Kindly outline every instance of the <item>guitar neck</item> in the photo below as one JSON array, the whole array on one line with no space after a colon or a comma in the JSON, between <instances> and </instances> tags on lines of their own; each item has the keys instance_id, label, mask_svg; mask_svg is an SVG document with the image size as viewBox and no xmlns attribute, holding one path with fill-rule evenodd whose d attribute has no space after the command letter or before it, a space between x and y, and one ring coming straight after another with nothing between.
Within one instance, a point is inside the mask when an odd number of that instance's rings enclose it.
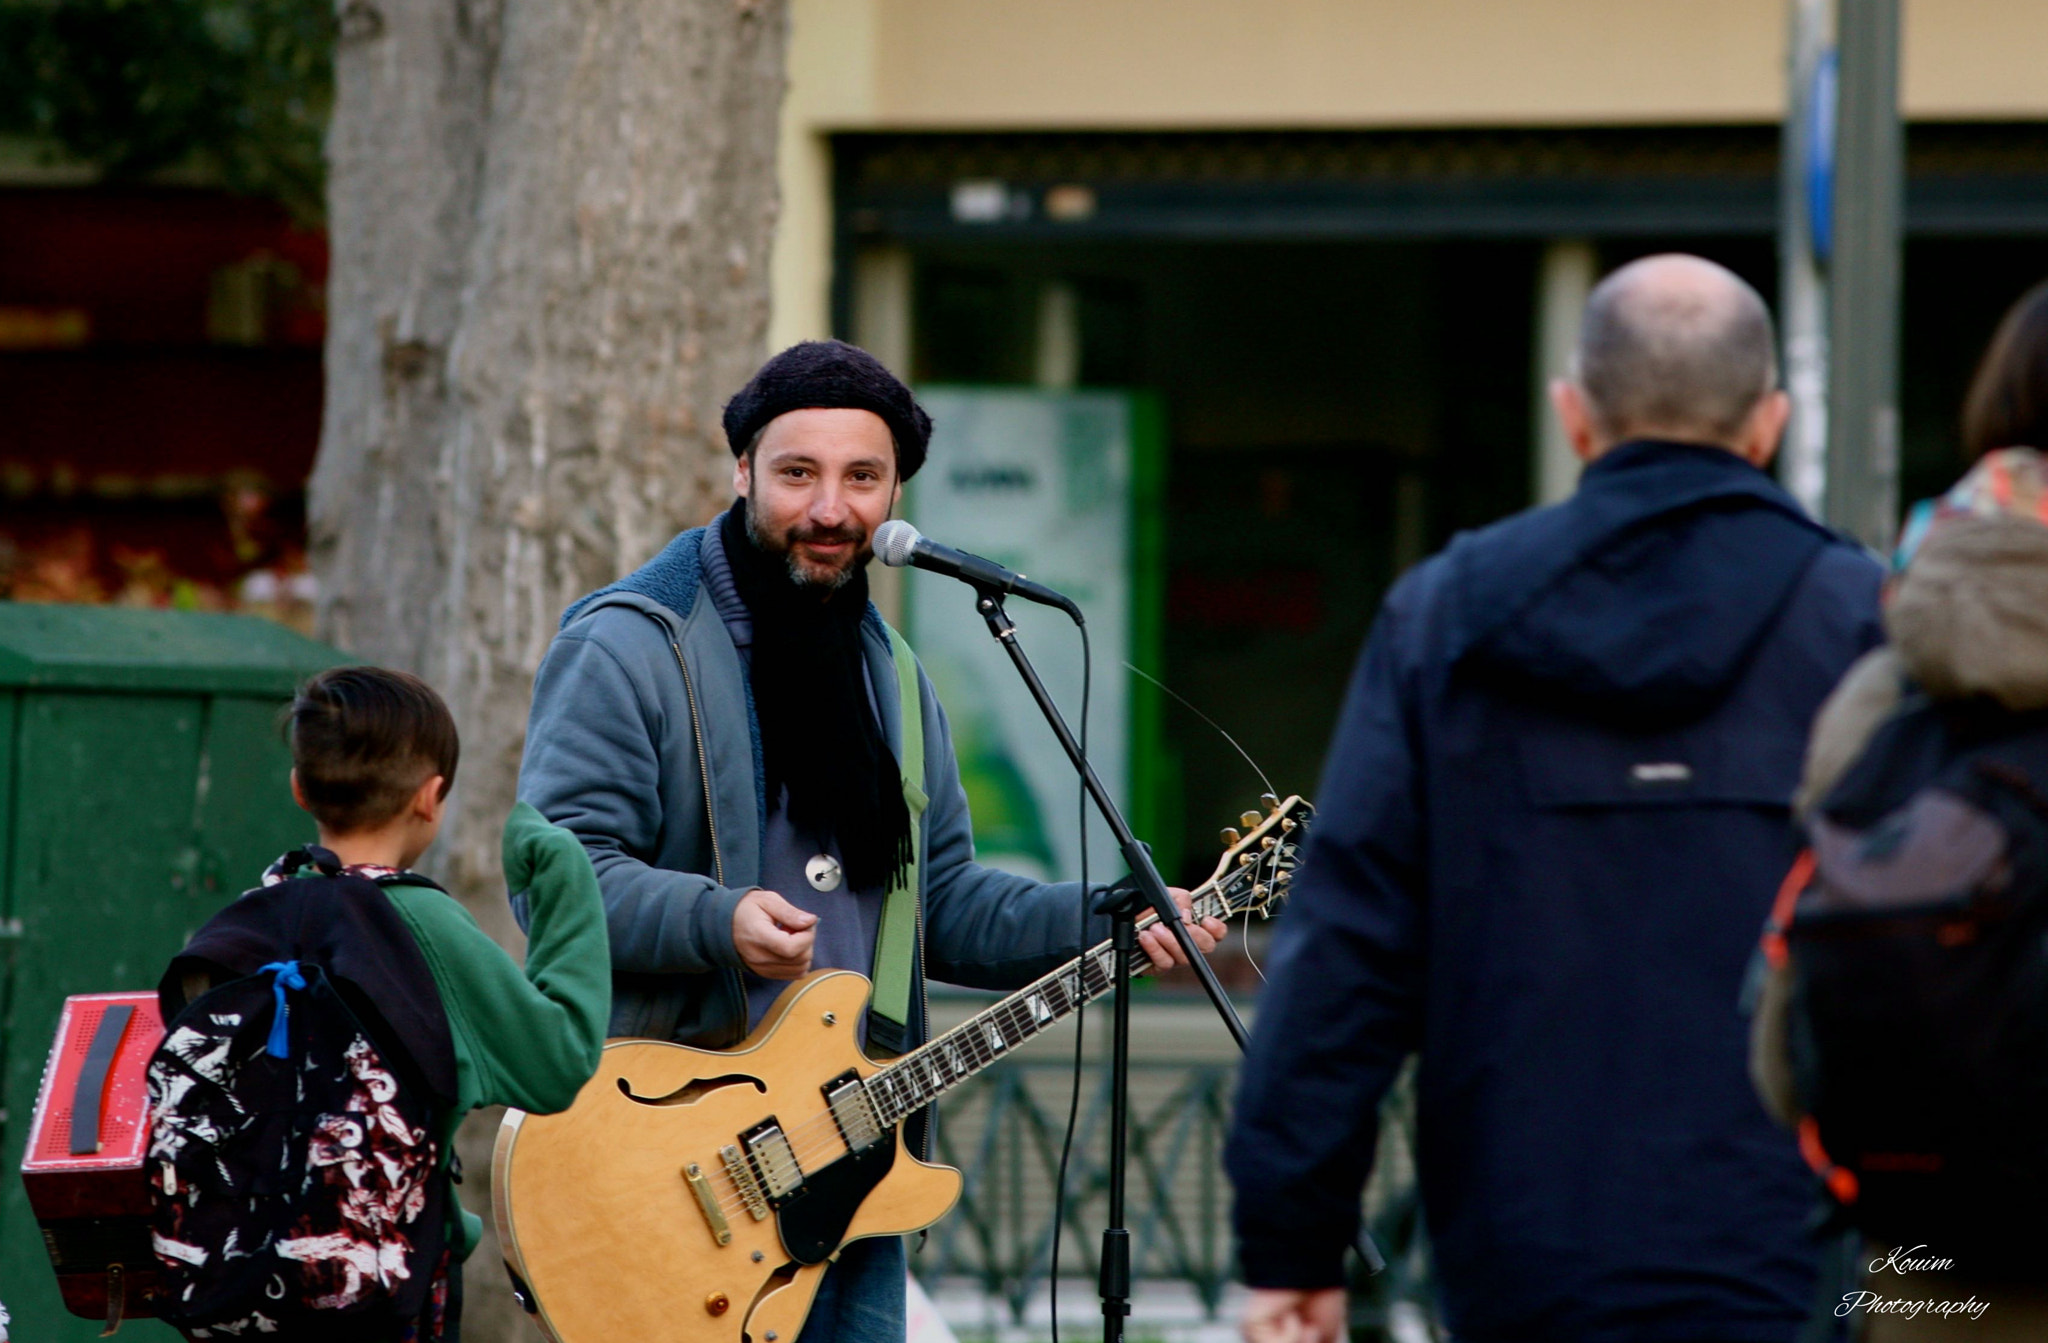
<instances>
[{"instance_id":1,"label":"guitar neck","mask_svg":"<svg viewBox=\"0 0 2048 1343\"><path fill-rule=\"evenodd\" d=\"M869 1077L865 1090L881 1124L892 1125L994 1063L1016 1046L1035 1037L1087 1003L1111 991L1114 983L1114 947L1107 939L1070 962L1003 999ZM1194 917L1227 917L1231 912L1213 880L1190 894ZM1133 958L1133 975L1149 972L1152 963L1142 953ZM1156 912L1147 912L1137 921L1140 930L1159 921Z\"/></svg>"}]
</instances>

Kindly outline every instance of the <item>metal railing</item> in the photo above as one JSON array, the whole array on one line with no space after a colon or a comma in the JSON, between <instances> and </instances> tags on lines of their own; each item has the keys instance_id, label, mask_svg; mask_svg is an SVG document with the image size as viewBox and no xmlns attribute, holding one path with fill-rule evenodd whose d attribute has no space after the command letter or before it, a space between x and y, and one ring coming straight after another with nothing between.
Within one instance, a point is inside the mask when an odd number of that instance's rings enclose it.
<instances>
[{"instance_id":1,"label":"metal railing","mask_svg":"<svg viewBox=\"0 0 2048 1343\"><path fill-rule=\"evenodd\" d=\"M912 1266L920 1277L970 1279L1006 1306L1017 1323L1051 1272L1056 1180L1071 1096L1072 1064L1057 1059L1010 1059L959 1088L942 1103L935 1154L966 1176L960 1204L936 1226ZM1230 1191L1220 1163L1236 1069L1226 1062L1133 1062L1126 1214L1131 1231L1134 1278L1186 1282L1213 1319L1234 1271L1228 1216ZM1430 1274L1414 1185L1412 1153L1412 1089L1405 1073L1384 1108L1379 1154L1365 1204L1367 1224L1389 1265L1386 1273L1354 1281L1354 1338L1418 1337L1395 1321L1429 1320ZM1092 1066L1085 1074L1067 1179L1060 1258L1064 1276L1096 1275L1107 1196L1106 1150L1109 1102L1107 1069Z\"/></svg>"}]
</instances>

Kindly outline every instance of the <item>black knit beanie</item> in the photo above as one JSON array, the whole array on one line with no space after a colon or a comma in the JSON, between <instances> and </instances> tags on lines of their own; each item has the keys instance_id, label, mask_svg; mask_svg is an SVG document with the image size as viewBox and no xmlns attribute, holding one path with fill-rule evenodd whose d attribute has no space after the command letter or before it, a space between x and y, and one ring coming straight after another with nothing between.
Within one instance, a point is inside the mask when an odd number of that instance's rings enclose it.
<instances>
[{"instance_id":1,"label":"black knit beanie","mask_svg":"<svg viewBox=\"0 0 2048 1343\"><path fill-rule=\"evenodd\" d=\"M894 441L900 478L908 480L925 462L932 421L901 381L868 352L838 340L800 342L770 359L724 407L723 424L733 454L738 458L769 421L793 409L852 408L873 412L888 425Z\"/></svg>"}]
</instances>

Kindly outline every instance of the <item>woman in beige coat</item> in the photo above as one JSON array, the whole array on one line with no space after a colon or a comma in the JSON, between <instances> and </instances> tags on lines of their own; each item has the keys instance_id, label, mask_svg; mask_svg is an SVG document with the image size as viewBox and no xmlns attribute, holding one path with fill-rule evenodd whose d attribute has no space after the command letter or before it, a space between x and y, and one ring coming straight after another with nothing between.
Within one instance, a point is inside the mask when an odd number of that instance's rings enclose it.
<instances>
[{"instance_id":1,"label":"woman in beige coat","mask_svg":"<svg viewBox=\"0 0 2048 1343\"><path fill-rule=\"evenodd\" d=\"M1885 620L1890 642L1855 664L1823 707L1812 732L1798 806L1802 814L1827 794L1912 685L1934 699L1987 698L2014 712L2048 708L2048 459L2033 445L2048 449L2048 282L2026 294L2006 316L1980 365L1964 408L1964 442L1977 463L1947 495L1920 504L1909 518L1887 596ZM1946 1272L1892 1272L1885 1259L1893 1247L1872 1247L1864 1289L1892 1302L1976 1302L1987 1306L1981 1313L1940 1316L1855 1312L1864 1343L1994 1343L2048 1340L2048 1289L1988 1287ZM1768 1110L1790 1127L1798 1121L1783 1030L1790 973L1778 969L1768 979L1753 1025L1752 1074Z\"/></svg>"}]
</instances>

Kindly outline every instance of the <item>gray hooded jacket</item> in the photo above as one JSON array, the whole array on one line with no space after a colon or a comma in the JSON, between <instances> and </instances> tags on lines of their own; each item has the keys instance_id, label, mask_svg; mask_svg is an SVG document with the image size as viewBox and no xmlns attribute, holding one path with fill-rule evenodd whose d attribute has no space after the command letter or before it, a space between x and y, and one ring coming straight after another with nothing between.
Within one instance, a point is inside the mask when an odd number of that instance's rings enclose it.
<instances>
[{"instance_id":1,"label":"gray hooded jacket","mask_svg":"<svg viewBox=\"0 0 2048 1343\"><path fill-rule=\"evenodd\" d=\"M750 684L736 647L700 575L707 528L684 531L644 568L571 606L536 678L518 796L581 839L595 865L606 908L613 970L612 1035L666 1039L711 1049L732 1045L747 1032L746 996L732 930L735 906L759 881L766 813ZM929 1029L921 985L926 973L953 984L990 989L1019 988L1109 934L1106 920L1091 919L1083 942L1079 884L1045 884L978 865L946 716L920 668L927 807L918 824L920 924L918 979L907 1040L869 1036L878 1053L921 1044ZM885 626L871 607L862 632L873 685L892 688L897 682ZM885 738L900 756L901 726L897 695L877 695Z\"/></svg>"}]
</instances>

